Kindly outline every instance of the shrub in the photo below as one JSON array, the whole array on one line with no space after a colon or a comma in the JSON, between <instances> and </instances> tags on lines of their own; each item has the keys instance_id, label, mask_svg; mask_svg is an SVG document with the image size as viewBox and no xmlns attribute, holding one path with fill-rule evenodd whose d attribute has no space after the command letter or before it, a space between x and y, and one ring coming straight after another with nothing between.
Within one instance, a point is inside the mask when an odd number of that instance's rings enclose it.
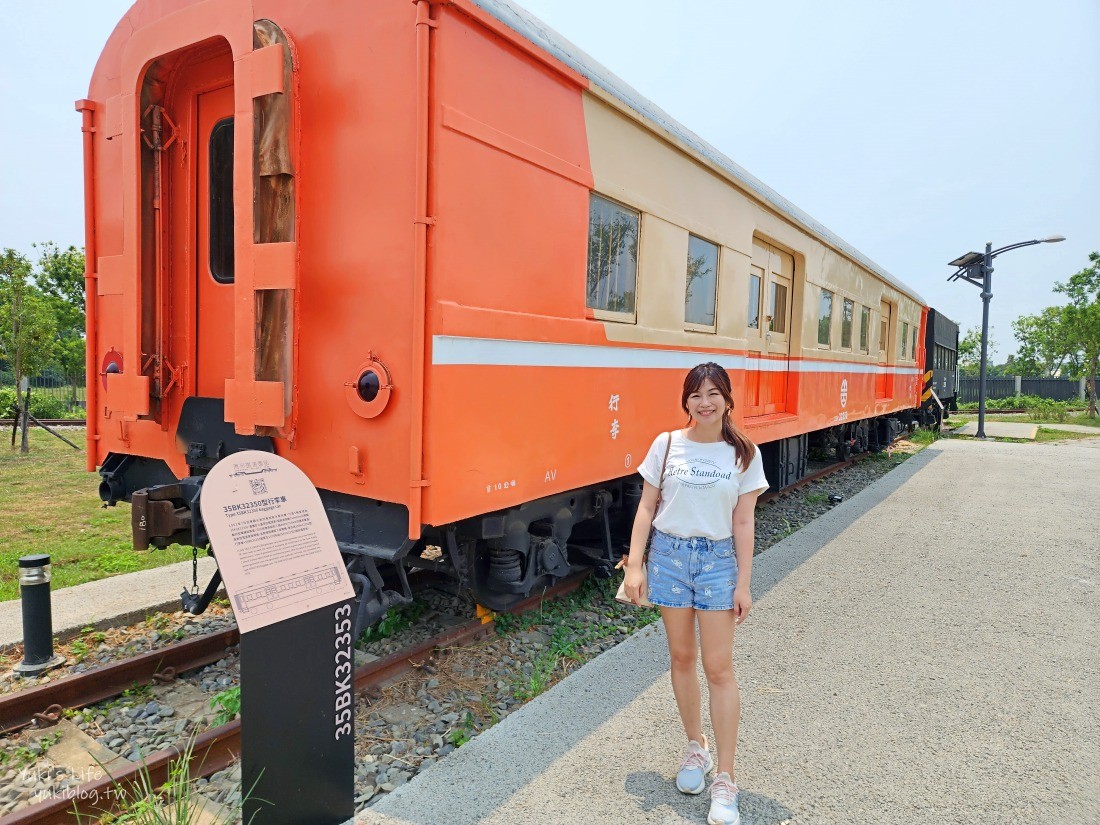
<instances>
[{"instance_id":1,"label":"shrub","mask_svg":"<svg viewBox=\"0 0 1100 825\"><path fill-rule=\"evenodd\" d=\"M1044 403L1049 400L1038 396L1022 394L1003 398L986 398L986 409L1017 410L1026 410ZM960 410L978 410L978 402L963 402L958 405Z\"/></svg>"},{"instance_id":2,"label":"shrub","mask_svg":"<svg viewBox=\"0 0 1100 825\"><path fill-rule=\"evenodd\" d=\"M14 387L4 387L0 389L0 418L9 418L15 416L16 394Z\"/></svg>"},{"instance_id":3,"label":"shrub","mask_svg":"<svg viewBox=\"0 0 1100 825\"><path fill-rule=\"evenodd\" d=\"M66 412L67 405L59 398L53 395L39 394L32 392L30 396L29 410L31 415L40 419L55 419L63 417Z\"/></svg>"},{"instance_id":4,"label":"shrub","mask_svg":"<svg viewBox=\"0 0 1100 825\"><path fill-rule=\"evenodd\" d=\"M1032 399L1026 408L1029 417L1032 421L1057 422L1065 422L1068 416L1068 403L1046 399Z\"/></svg>"}]
</instances>

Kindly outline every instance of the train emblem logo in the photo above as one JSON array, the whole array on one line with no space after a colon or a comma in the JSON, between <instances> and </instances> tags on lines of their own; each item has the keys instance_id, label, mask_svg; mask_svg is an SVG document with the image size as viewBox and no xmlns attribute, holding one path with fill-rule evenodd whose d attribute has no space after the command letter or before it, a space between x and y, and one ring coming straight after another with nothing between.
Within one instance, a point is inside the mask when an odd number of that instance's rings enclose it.
<instances>
[{"instance_id":1,"label":"train emblem logo","mask_svg":"<svg viewBox=\"0 0 1100 825\"><path fill-rule=\"evenodd\" d=\"M840 386L840 404L842 408L846 407L848 396L848 383L847 379L843 379Z\"/></svg>"}]
</instances>

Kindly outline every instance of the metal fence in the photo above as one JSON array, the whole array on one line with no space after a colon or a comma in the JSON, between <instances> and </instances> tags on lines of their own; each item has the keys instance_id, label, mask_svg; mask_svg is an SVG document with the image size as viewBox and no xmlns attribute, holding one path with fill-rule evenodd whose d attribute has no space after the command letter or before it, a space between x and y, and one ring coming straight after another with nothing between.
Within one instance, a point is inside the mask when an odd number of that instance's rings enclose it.
<instances>
[{"instance_id":1,"label":"metal fence","mask_svg":"<svg viewBox=\"0 0 1100 825\"><path fill-rule=\"evenodd\" d=\"M1061 401L1085 401L1085 379L1027 377L1013 376L1011 377L987 377L986 397L987 401L1012 397L1016 395L1031 395ZM959 402L978 402L980 379L975 376L959 376ZM1100 377L1097 377L1098 385L1100 388Z\"/></svg>"},{"instance_id":2,"label":"metal fence","mask_svg":"<svg viewBox=\"0 0 1100 825\"><path fill-rule=\"evenodd\" d=\"M29 379L29 387L32 404L32 415L36 409L46 418L74 415L85 411L85 374L69 375L51 371ZM0 370L0 390L15 388L14 375L9 371ZM7 411L0 411L0 417L4 417Z\"/></svg>"}]
</instances>

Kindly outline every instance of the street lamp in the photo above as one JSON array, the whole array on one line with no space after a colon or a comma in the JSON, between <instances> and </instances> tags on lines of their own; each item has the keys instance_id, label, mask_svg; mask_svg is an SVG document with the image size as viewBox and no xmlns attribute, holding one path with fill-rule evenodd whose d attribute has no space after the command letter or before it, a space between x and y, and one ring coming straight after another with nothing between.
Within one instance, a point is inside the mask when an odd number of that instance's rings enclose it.
<instances>
[{"instance_id":1,"label":"street lamp","mask_svg":"<svg viewBox=\"0 0 1100 825\"><path fill-rule=\"evenodd\" d=\"M1064 236L1056 235L1045 238L1016 243L992 250L992 244L987 242L984 254L971 251L948 263L958 269L947 279L950 281L958 279L966 280L982 289L981 295L983 302L979 395L979 418L976 438L985 439L985 417L989 304L992 297L991 286L991 278L993 270L992 259L1003 253L1020 248L1042 243L1054 243L1064 241Z\"/></svg>"}]
</instances>

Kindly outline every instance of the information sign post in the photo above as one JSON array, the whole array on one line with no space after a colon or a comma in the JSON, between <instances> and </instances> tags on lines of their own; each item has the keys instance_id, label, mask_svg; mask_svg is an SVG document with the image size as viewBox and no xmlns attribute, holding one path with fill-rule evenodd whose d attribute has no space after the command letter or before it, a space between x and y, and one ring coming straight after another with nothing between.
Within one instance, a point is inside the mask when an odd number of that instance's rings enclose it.
<instances>
[{"instance_id":1,"label":"information sign post","mask_svg":"<svg viewBox=\"0 0 1100 825\"><path fill-rule=\"evenodd\" d=\"M212 469L203 484L199 507L240 629L243 821L263 825L336 825L354 816L354 715L352 630L354 593L317 491L301 471L290 462L272 453L245 451L227 456Z\"/></svg>"}]
</instances>

